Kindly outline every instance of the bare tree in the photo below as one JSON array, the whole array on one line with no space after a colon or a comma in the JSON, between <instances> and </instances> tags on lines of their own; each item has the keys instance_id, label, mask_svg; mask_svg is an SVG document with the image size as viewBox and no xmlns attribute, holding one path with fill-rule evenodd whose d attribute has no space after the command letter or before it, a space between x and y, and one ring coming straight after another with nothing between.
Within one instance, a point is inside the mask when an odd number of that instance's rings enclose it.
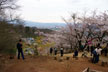
<instances>
[{"instance_id":1,"label":"bare tree","mask_svg":"<svg viewBox=\"0 0 108 72\"><path fill-rule=\"evenodd\" d=\"M12 15L8 14L11 12L9 11L13 11L19 8L20 7L16 4L17 0L0 0L0 21L4 21L2 20L8 21L9 19L8 20L9 17L12 18L13 14Z\"/></svg>"}]
</instances>

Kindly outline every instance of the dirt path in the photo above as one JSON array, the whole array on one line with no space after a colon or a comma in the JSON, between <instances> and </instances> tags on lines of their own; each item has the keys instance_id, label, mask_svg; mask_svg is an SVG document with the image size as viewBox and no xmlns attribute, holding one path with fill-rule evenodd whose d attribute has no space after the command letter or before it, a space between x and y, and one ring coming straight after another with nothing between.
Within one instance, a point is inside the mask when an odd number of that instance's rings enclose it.
<instances>
[{"instance_id":1,"label":"dirt path","mask_svg":"<svg viewBox=\"0 0 108 72\"><path fill-rule=\"evenodd\" d=\"M72 58L71 59L67 61L66 59L65 61L65 57L64 57L62 62L59 62L59 57L58 60L55 60L51 57L41 56L39 57L32 58L28 57L25 57L27 58L23 61L24 60L20 60L14 59L9 61L10 63L5 66L5 70L2 72L82 72L85 68L90 67L92 69L98 70L104 72L108 72L108 66L104 67L102 67L100 63L98 64L93 64L88 61L88 59L80 58L77 60L76 60Z\"/></svg>"}]
</instances>

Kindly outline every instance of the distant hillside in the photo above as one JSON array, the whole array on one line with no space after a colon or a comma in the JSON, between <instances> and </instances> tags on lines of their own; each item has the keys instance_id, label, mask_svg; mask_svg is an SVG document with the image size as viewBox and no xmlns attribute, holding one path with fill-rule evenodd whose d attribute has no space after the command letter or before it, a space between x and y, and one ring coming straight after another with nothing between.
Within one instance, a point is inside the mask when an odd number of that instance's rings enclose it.
<instances>
[{"instance_id":1,"label":"distant hillside","mask_svg":"<svg viewBox=\"0 0 108 72\"><path fill-rule=\"evenodd\" d=\"M25 26L35 27L40 28L51 28L49 29L54 28L62 26L65 26L67 24L63 23L47 23L35 22L29 21L25 21Z\"/></svg>"}]
</instances>

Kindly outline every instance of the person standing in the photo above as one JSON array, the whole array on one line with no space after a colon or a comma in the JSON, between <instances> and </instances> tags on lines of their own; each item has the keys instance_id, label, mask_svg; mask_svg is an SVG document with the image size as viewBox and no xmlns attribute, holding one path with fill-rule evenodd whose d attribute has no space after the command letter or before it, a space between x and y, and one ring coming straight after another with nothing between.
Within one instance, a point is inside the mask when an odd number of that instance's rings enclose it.
<instances>
[{"instance_id":1,"label":"person standing","mask_svg":"<svg viewBox=\"0 0 108 72\"><path fill-rule=\"evenodd\" d=\"M63 53L63 48L60 49L61 57L63 57L64 51Z\"/></svg>"},{"instance_id":2,"label":"person standing","mask_svg":"<svg viewBox=\"0 0 108 72\"><path fill-rule=\"evenodd\" d=\"M92 55L94 50L94 46L92 44L91 49L91 57Z\"/></svg>"},{"instance_id":3,"label":"person standing","mask_svg":"<svg viewBox=\"0 0 108 72\"><path fill-rule=\"evenodd\" d=\"M96 63L100 62L99 61L99 57L101 54L102 49L99 47L95 49L95 50L97 54L96 59Z\"/></svg>"},{"instance_id":4,"label":"person standing","mask_svg":"<svg viewBox=\"0 0 108 72\"><path fill-rule=\"evenodd\" d=\"M108 50L108 42L104 51L105 52L105 56L107 56Z\"/></svg>"},{"instance_id":5,"label":"person standing","mask_svg":"<svg viewBox=\"0 0 108 72\"><path fill-rule=\"evenodd\" d=\"M96 63L97 53L95 49L92 53L93 53L93 55L92 62L95 63Z\"/></svg>"},{"instance_id":6,"label":"person standing","mask_svg":"<svg viewBox=\"0 0 108 72\"><path fill-rule=\"evenodd\" d=\"M50 51L51 56L53 51L52 47L51 46Z\"/></svg>"},{"instance_id":7,"label":"person standing","mask_svg":"<svg viewBox=\"0 0 108 72\"><path fill-rule=\"evenodd\" d=\"M21 38L17 44L18 54L18 59L20 59L20 53L22 56L23 61L25 59L24 56L22 46L22 41Z\"/></svg>"},{"instance_id":8,"label":"person standing","mask_svg":"<svg viewBox=\"0 0 108 72\"><path fill-rule=\"evenodd\" d=\"M75 49L73 57L76 58L78 57L78 51L79 50Z\"/></svg>"},{"instance_id":9,"label":"person standing","mask_svg":"<svg viewBox=\"0 0 108 72\"><path fill-rule=\"evenodd\" d=\"M83 53L84 48L85 47L81 44L80 48Z\"/></svg>"},{"instance_id":10,"label":"person standing","mask_svg":"<svg viewBox=\"0 0 108 72\"><path fill-rule=\"evenodd\" d=\"M57 48L54 48L54 55L57 55Z\"/></svg>"},{"instance_id":11,"label":"person standing","mask_svg":"<svg viewBox=\"0 0 108 72\"><path fill-rule=\"evenodd\" d=\"M108 50L107 48L104 49L105 55L106 56L107 56Z\"/></svg>"}]
</instances>

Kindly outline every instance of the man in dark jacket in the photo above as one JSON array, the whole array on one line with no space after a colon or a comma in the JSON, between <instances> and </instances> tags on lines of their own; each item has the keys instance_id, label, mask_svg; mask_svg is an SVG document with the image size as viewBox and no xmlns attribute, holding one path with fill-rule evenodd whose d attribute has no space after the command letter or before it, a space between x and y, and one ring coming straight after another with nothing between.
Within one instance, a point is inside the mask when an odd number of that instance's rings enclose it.
<instances>
[{"instance_id":1,"label":"man in dark jacket","mask_svg":"<svg viewBox=\"0 0 108 72\"><path fill-rule=\"evenodd\" d=\"M78 56L78 50L76 48L74 52L73 58L77 58Z\"/></svg>"},{"instance_id":2,"label":"man in dark jacket","mask_svg":"<svg viewBox=\"0 0 108 72\"><path fill-rule=\"evenodd\" d=\"M24 61L24 56L22 48L22 41L21 38L17 44L18 54L18 59L20 59L20 52Z\"/></svg>"},{"instance_id":3,"label":"man in dark jacket","mask_svg":"<svg viewBox=\"0 0 108 72\"><path fill-rule=\"evenodd\" d=\"M52 47L51 49L50 47L50 53L52 56L53 51Z\"/></svg>"}]
</instances>

